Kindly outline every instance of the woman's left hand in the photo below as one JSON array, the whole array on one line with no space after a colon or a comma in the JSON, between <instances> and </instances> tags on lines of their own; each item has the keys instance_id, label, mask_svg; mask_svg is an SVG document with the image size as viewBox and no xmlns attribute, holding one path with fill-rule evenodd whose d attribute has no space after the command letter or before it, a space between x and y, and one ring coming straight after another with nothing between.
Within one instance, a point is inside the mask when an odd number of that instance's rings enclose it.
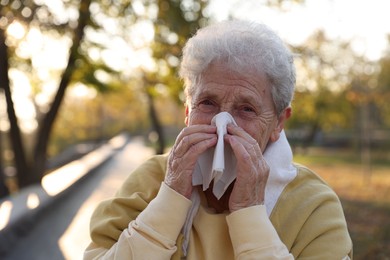
<instances>
[{"instance_id":1,"label":"woman's left hand","mask_svg":"<svg viewBox=\"0 0 390 260\"><path fill-rule=\"evenodd\" d=\"M241 128L233 125L228 125L228 134L225 135L225 141L230 144L237 160L237 175L232 192L229 199L229 206L230 212L236 211L240 209L257 205L260 205L264 203L265 189L270 170L268 165L264 159L262 152L257 141L253 138Z\"/></svg>"}]
</instances>

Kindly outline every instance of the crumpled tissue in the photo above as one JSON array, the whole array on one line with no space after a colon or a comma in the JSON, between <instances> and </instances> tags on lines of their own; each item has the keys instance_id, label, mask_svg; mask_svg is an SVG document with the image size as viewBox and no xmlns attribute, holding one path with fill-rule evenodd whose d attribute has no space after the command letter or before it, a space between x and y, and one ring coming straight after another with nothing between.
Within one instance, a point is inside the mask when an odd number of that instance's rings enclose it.
<instances>
[{"instance_id":1,"label":"crumpled tissue","mask_svg":"<svg viewBox=\"0 0 390 260\"><path fill-rule=\"evenodd\" d=\"M227 125L230 123L237 125L233 117L227 112L222 112L213 117L211 124L216 126L218 138L217 145L213 148L209 149L199 156L198 160L195 167L192 178L192 182L193 186L202 185L204 190L208 189L212 180L214 180L213 191L214 195L219 199L222 197L229 185L233 182L236 177L235 170L236 172L236 159L230 146L224 144L224 136L227 132Z\"/></svg>"}]
</instances>

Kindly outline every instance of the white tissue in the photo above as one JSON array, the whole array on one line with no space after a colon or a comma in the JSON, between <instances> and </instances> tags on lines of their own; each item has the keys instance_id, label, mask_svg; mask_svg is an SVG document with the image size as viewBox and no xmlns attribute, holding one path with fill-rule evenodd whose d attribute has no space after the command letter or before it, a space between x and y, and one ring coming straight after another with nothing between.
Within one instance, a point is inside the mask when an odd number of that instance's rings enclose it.
<instances>
[{"instance_id":1,"label":"white tissue","mask_svg":"<svg viewBox=\"0 0 390 260\"><path fill-rule=\"evenodd\" d=\"M227 132L227 125L228 123L232 123L236 124L233 118L230 114L226 112L223 112L218 114L212 119L212 124L216 126L217 128L218 141L216 147L214 154L213 161L213 169L214 177L215 177L219 178L222 174L225 168L224 157L224 142L223 138L224 136Z\"/></svg>"},{"instance_id":2,"label":"white tissue","mask_svg":"<svg viewBox=\"0 0 390 260\"><path fill-rule=\"evenodd\" d=\"M217 131L218 139L216 147L208 150L199 156L193 175L193 179L192 182L194 186L199 185L203 185L203 190L208 189L212 180L214 180L213 192L216 197L220 199L228 187L234 180L236 176L235 172L236 170L236 159L232 150L228 144L225 148L224 140L224 136L227 132L227 125L230 123L237 125L232 116L226 112L222 112L213 117L211 124L217 126Z\"/></svg>"}]
</instances>

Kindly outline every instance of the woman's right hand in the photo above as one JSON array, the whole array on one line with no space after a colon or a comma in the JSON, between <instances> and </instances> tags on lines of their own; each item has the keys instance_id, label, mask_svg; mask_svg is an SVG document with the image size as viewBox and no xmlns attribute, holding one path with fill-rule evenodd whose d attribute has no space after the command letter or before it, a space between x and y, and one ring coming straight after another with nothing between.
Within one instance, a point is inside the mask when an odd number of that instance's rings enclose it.
<instances>
[{"instance_id":1,"label":"woman's right hand","mask_svg":"<svg viewBox=\"0 0 390 260\"><path fill-rule=\"evenodd\" d=\"M171 188L177 192L188 198L190 198L193 189L192 182L192 176L198 157L209 148L215 146L217 142L216 126L206 125L192 125L183 129L178 136L173 147L170 152L168 159L167 172L165 179L165 183Z\"/></svg>"}]
</instances>

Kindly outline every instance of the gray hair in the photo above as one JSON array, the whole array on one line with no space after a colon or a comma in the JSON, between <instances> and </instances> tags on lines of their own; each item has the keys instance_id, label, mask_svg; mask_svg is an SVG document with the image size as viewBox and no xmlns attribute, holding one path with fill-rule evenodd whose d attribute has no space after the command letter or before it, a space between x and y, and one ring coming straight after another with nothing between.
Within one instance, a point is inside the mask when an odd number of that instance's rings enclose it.
<instances>
[{"instance_id":1,"label":"gray hair","mask_svg":"<svg viewBox=\"0 0 390 260\"><path fill-rule=\"evenodd\" d=\"M293 98L295 83L295 68L293 62L293 56L276 33L263 24L246 21L234 20L214 24L201 29L191 38L187 42L183 50L183 55L179 75L184 81L186 95L193 95L195 87L201 80L202 74L213 61L223 61L230 68L240 73L244 73L250 68L259 73L265 73L271 85L271 91L274 104L278 115L287 107L290 105Z\"/></svg>"}]
</instances>

